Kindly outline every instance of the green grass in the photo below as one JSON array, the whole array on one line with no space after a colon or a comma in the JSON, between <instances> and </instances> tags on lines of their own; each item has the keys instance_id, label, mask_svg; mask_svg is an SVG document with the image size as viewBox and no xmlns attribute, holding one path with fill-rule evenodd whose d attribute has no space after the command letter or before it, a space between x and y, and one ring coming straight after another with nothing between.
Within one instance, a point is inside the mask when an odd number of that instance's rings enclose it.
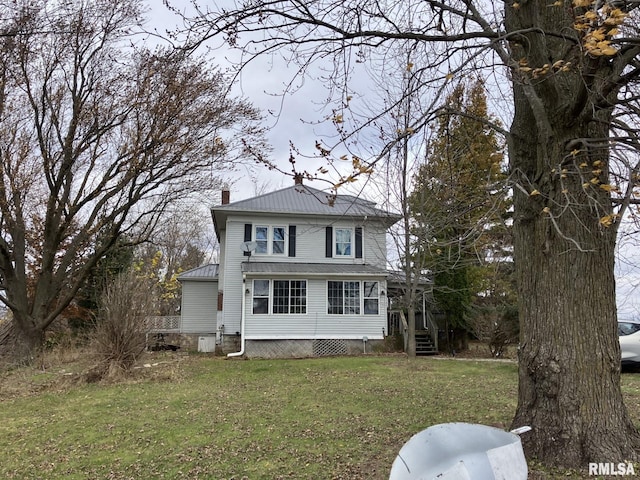
<instances>
[{"instance_id":1,"label":"green grass","mask_svg":"<svg viewBox=\"0 0 640 480\"><path fill-rule=\"evenodd\" d=\"M167 363L139 370L135 379L110 385L62 385L61 374L21 373L20 381L37 385L36 393L1 396L0 478L7 479L123 479L156 478L179 479L386 479L397 452L412 435L433 424L455 421L479 423L507 429L516 407L517 366L511 363L445 360L426 358L409 361L402 357L358 357L293 360L227 360L196 355L167 357ZM638 404L640 381L625 375L625 394Z\"/></svg>"}]
</instances>

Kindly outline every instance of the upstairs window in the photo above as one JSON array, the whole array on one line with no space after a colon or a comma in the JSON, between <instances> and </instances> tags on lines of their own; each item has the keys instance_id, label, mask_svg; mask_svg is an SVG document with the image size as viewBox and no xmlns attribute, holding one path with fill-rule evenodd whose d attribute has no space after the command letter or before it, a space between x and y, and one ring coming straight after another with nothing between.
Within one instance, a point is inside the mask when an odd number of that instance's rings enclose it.
<instances>
[{"instance_id":1,"label":"upstairs window","mask_svg":"<svg viewBox=\"0 0 640 480\"><path fill-rule=\"evenodd\" d=\"M272 232L272 254L277 255L285 255L285 227L273 227Z\"/></svg>"},{"instance_id":2,"label":"upstairs window","mask_svg":"<svg viewBox=\"0 0 640 480\"><path fill-rule=\"evenodd\" d=\"M256 233L255 237L257 245L255 252L257 254L268 254L268 227L264 226L256 226Z\"/></svg>"},{"instance_id":3,"label":"upstairs window","mask_svg":"<svg viewBox=\"0 0 640 480\"><path fill-rule=\"evenodd\" d=\"M351 257L353 254L353 230L349 228L335 228L334 231L335 239L334 244L335 246L334 251L336 257Z\"/></svg>"},{"instance_id":4,"label":"upstairs window","mask_svg":"<svg viewBox=\"0 0 640 480\"><path fill-rule=\"evenodd\" d=\"M259 225L255 227L256 254L269 255L286 255L286 227L282 226L263 226Z\"/></svg>"}]
</instances>

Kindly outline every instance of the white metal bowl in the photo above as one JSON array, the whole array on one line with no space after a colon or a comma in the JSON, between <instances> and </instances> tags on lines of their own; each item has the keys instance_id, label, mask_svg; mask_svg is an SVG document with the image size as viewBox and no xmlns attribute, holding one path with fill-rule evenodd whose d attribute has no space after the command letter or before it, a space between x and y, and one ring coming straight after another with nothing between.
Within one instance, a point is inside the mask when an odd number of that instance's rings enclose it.
<instances>
[{"instance_id":1,"label":"white metal bowl","mask_svg":"<svg viewBox=\"0 0 640 480\"><path fill-rule=\"evenodd\" d=\"M389 480L526 480L528 471L526 461L519 436L514 433L483 425L463 423L447 423L430 427L414 435L401 449L392 466Z\"/></svg>"}]
</instances>

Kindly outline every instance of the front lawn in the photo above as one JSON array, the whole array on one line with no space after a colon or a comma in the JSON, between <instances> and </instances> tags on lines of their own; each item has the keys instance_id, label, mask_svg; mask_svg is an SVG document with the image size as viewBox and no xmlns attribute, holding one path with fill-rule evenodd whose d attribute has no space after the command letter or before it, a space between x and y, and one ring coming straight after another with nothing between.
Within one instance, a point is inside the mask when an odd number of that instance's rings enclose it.
<instances>
[{"instance_id":1,"label":"front lawn","mask_svg":"<svg viewBox=\"0 0 640 480\"><path fill-rule=\"evenodd\" d=\"M456 421L479 423L508 429L516 406L517 365L505 362L419 358L412 362L401 356L342 357L298 360L229 360L199 355L164 355L145 360L157 365L138 369L132 378L115 384L74 384L68 369L8 371L0 376L0 388L18 379L28 387L21 391L9 388L1 390L0 479L152 479L387 479L392 462L402 445L415 433L433 424ZM632 415L640 410L640 374L623 375L625 393ZM535 478L548 478L540 470Z\"/></svg>"}]
</instances>

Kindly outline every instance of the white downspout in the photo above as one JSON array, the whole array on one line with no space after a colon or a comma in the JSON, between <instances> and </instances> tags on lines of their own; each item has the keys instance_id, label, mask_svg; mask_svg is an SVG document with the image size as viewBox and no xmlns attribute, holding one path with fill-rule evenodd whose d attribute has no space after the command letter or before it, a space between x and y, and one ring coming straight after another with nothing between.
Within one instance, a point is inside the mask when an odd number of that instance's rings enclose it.
<instances>
[{"instance_id":1,"label":"white downspout","mask_svg":"<svg viewBox=\"0 0 640 480\"><path fill-rule=\"evenodd\" d=\"M240 351L227 354L227 357L238 357L244 355L245 351L245 302L246 304L245 294L246 274L243 273L242 280L242 288L241 297L242 301L241 306L241 323L240 327L241 341L241 347Z\"/></svg>"}]
</instances>

